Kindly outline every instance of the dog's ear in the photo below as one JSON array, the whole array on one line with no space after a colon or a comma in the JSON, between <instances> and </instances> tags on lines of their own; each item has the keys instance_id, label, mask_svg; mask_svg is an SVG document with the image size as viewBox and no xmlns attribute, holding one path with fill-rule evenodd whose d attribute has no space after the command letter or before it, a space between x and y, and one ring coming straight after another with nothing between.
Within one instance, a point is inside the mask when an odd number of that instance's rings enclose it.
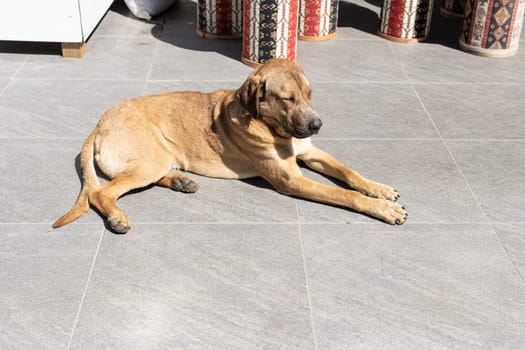
<instances>
[{"instance_id":1,"label":"dog's ear","mask_svg":"<svg viewBox=\"0 0 525 350\"><path fill-rule=\"evenodd\" d=\"M260 100L264 98L265 92L264 82L262 80L261 76L255 71L249 76L242 86L238 89L238 95L241 103L243 107L249 111L252 116L258 117L258 104Z\"/></svg>"}]
</instances>

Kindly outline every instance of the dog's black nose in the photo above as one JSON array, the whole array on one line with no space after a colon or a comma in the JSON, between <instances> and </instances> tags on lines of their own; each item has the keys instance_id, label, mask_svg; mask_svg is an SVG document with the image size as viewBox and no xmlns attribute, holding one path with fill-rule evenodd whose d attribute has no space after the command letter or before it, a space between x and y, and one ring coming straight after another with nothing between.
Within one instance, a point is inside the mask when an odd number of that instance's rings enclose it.
<instances>
[{"instance_id":1,"label":"dog's black nose","mask_svg":"<svg viewBox=\"0 0 525 350\"><path fill-rule=\"evenodd\" d=\"M310 131L313 132L318 132L320 129L322 125L322 123L321 119L317 118L315 118L310 121L308 126Z\"/></svg>"}]
</instances>

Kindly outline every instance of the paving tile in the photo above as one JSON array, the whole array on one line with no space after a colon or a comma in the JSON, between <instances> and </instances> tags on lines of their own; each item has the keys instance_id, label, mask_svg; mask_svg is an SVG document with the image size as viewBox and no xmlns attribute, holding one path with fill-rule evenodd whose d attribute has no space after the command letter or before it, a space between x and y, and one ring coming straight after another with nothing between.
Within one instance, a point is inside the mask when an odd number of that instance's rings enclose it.
<instances>
[{"instance_id":1,"label":"paving tile","mask_svg":"<svg viewBox=\"0 0 525 350\"><path fill-rule=\"evenodd\" d=\"M487 217L493 222L525 222L525 167L525 141L481 141L477 142L447 141L454 156L477 198Z\"/></svg>"},{"instance_id":2,"label":"paving tile","mask_svg":"<svg viewBox=\"0 0 525 350\"><path fill-rule=\"evenodd\" d=\"M0 153L0 158L2 162L0 180L0 196L5 199L0 206L0 222L9 223L51 223L72 207L80 190L80 182L77 172L76 158L80 151L84 139L37 139L29 141L25 139L0 139L0 144L4 152ZM277 193L264 181L255 179L246 181L214 179L189 174L200 183L200 190L193 194L185 194L164 188L155 187L132 193L120 199L118 204L130 216L131 222L297 222L297 213L294 199ZM103 220L91 209L79 222L96 222L102 224ZM49 203L53 203L53 207L49 208Z\"/></svg>"},{"instance_id":3,"label":"paving tile","mask_svg":"<svg viewBox=\"0 0 525 350\"><path fill-rule=\"evenodd\" d=\"M153 94L174 91L193 91L212 92L221 89L237 89L245 82L241 80L237 81L207 81L204 80L200 81L148 81L145 91L145 94Z\"/></svg>"},{"instance_id":4,"label":"paving tile","mask_svg":"<svg viewBox=\"0 0 525 350\"><path fill-rule=\"evenodd\" d=\"M455 48L451 48L446 46L425 44L421 45L415 44L409 45L390 42L390 44L397 57L401 62L410 80L416 82L467 82L490 83L506 83L510 82L521 83L525 80L525 70L518 64L516 57L506 58L491 58L483 57L467 53Z\"/></svg>"},{"instance_id":5,"label":"paving tile","mask_svg":"<svg viewBox=\"0 0 525 350\"><path fill-rule=\"evenodd\" d=\"M56 55L52 56L31 56L16 76L20 78L39 79L94 79L109 80L113 79L134 80L145 80L148 74L158 41L154 38L142 37L110 37L94 36L89 40L85 56L81 59L67 59Z\"/></svg>"},{"instance_id":6,"label":"paving tile","mask_svg":"<svg viewBox=\"0 0 525 350\"><path fill-rule=\"evenodd\" d=\"M312 304L313 322L319 349L515 349L525 342L525 288L497 239L485 225L406 225L399 227L380 225L323 225L302 225L306 266Z\"/></svg>"},{"instance_id":7,"label":"paving tile","mask_svg":"<svg viewBox=\"0 0 525 350\"><path fill-rule=\"evenodd\" d=\"M337 38L347 40L383 40L377 34L379 18L380 7L370 1L356 0L354 1L339 1L338 11Z\"/></svg>"},{"instance_id":8,"label":"paving tile","mask_svg":"<svg viewBox=\"0 0 525 350\"><path fill-rule=\"evenodd\" d=\"M75 165L75 158L80 151L84 139L17 139L0 139L0 199L0 223L43 223L50 225L61 215L71 208L80 190L80 182ZM83 223L101 223L100 218L91 211L77 222Z\"/></svg>"},{"instance_id":9,"label":"paving tile","mask_svg":"<svg viewBox=\"0 0 525 350\"><path fill-rule=\"evenodd\" d=\"M29 136L44 137L78 137L85 138L93 129L104 112L111 107L128 98L142 95L144 82L82 80L78 81L60 80L26 80L14 79L0 99L0 114L5 122L0 132L0 137L25 137ZM30 95L30 103L27 99Z\"/></svg>"},{"instance_id":10,"label":"paving tile","mask_svg":"<svg viewBox=\"0 0 525 350\"><path fill-rule=\"evenodd\" d=\"M153 37L159 39L163 36L169 35L180 36L191 36L196 39L196 30L197 3L190 0L177 0L169 8L159 15L154 17L149 20L145 20L135 17L122 1L115 1L95 32L93 36L126 36Z\"/></svg>"},{"instance_id":11,"label":"paving tile","mask_svg":"<svg viewBox=\"0 0 525 350\"><path fill-rule=\"evenodd\" d=\"M9 53L9 47L4 43L0 41L0 79L12 78L15 74L20 68L23 64L27 58L27 55L13 53ZM6 51L8 53L2 53Z\"/></svg>"},{"instance_id":12,"label":"paving tile","mask_svg":"<svg viewBox=\"0 0 525 350\"><path fill-rule=\"evenodd\" d=\"M103 230L101 226L85 225L75 225L70 234L47 234L48 225L18 225L0 225L0 279L0 321L2 328L0 339L0 348L5 349L29 350L38 349L66 349L86 284L99 240Z\"/></svg>"},{"instance_id":13,"label":"paving tile","mask_svg":"<svg viewBox=\"0 0 525 350\"><path fill-rule=\"evenodd\" d=\"M503 244L507 252L521 275L522 280L525 280L525 237L523 233L525 232L525 223L518 224L500 224L492 225Z\"/></svg>"},{"instance_id":14,"label":"paving tile","mask_svg":"<svg viewBox=\"0 0 525 350\"><path fill-rule=\"evenodd\" d=\"M411 86L407 84L353 83L327 83L313 82L313 105L323 118L323 126L320 137L355 138L437 138L438 134L420 103Z\"/></svg>"},{"instance_id":15,"label":"paving tile","mask_svg":"<svg viewBox=\"0 0 525 350\"><path fill-rule=\"evenodd\" d=\"M125 236L109 234L104 236L92 278L73 339L71 349L101 348L130 349L314 349L301 252L297 225L141 225L138 230Z\"/></svg>"},{"instance_id":16,"label":"paving tile","mask_svg":"<svg viewBox=\"0 0 525 350\"><path fill-rule=\"evenodd\" d=\"M320 137L369 138L438 138L437 133L410 86L403 84L335 83L327 83L316 82L312 83L313 91L313 104L322 117L324 124ZM238 89L244 81L179 81L153 81L148 83L145 94L162 93L160 92L189 90L209 92L219 89ZM385 103L377 103L378 99Z\"/></svg>"},{"instance_id":17,"label":"paving tile","mask_svg":"<svg viewBox=\"0 0 525 350\"><path fill-rule=\"evenodd\" d=\"M0 97L1 97L7 88L8 84L9 86L10 81L11 80L7 79L0 78Z\"/></svg>"},{"instance_id":18,"label":"paving tile","mask_svg":"<svg viewBox=\"0 0 525 350\"><path fill-rule=\"evenodd\" d=\"M393 227L348 210L280 195L262 180L219 180L192 175L202 186L196 194L183 194L154 186L125 196L118 203L132 219L132 230L126 235L115 235L106 231L73 337L71 349L408 349L518 349L525 341L524 193L524 141L524 135L519 103L525 80L524 34L517 55L507 59L488 59L459 51L457 30L462 25L439 17L439 2L435 2L430 39L420 44L395 44L376 35L381 0L341 0L337 38L324 42L299 42L297 59L314 85L314 104L326 121L314 143L372 179L396 186L410 215L405 225ZM104 220L92 210L75 223L47 234L49 225L72 206L81 188L75 159L86 136L107 108L130 96L178 90L210 91L240 86L252 69L240 63L242 40L203 40L196 35L196 3L192 0L177 0L171 9L149 22L135 19L122 1L116 1L88 42L87 53L83 60L61 58L59 43L0 43L0 164L0 349L67 349L102 231ZM454 162L410 86L411 82L454 156ZM334 182L305 169L305 175L326 183Z\"/></svg>"},{"instance_id":19,"label":"paving tile","mask_svg":"<svg viewBox=\"0 0 525 350\"><path fill-rule=\"evenodd\" d=\"M150 78L154 80L192 80L196 81L205 80L238 80L243 81L253 69L241 63L242 43L242 38L224 40L204 39L196 34L196 4L189 1L182 1L177 3L167 13L162 15L162 19L156 20L157 26L153 31L156 38L161 42ZM182 59L173 59L178 56Z\"/></svg>"},{"instance_id":20,"label":"paving tile","mask_svg":"<svg viewBox=\"0 0 525 350\"><path fill-rule=\"evenodd\" d=\"M395 187L401 195L400 203L406 207L409 213L408 222L417 223L443 222L448 223L485 222L482 213L442 142L429 140L404 140L400 141L382 140L314 140L314 143L344 164L368 178ZM375 222L375 220L349 210L302 200L298 200L299 221L304 222ZM321 176L305 170L305 175L329 184L335 184Z\"/></svg>"},{"instance_id":21,"label":"paving tile","mask_svg":"<svg viewBox=\"0 0 525 350\"><path fill-rule=\"evenodd\" d=\"M254 179L245 181L208 178L191 174L186 174L199 183L200 188L196 193L190 194L182 193L159 187L155 187L123 197L119 201L119 205L128 215L133 223L147 223L151 222L160 223L196 223L200 222L213 223L260 223L297 222L297 211L294 199L278 193L262 180Z\"/></svg>"},{"instance_id":22,"label":"paving tile","mask_svg":"<svg viewBox=\"0 0 525 350\"><path fill-rule=\"evenodd\" d=\"M436 125L441 132L444 138L477 139L502 139L525 138L525 115L523 114L521 101L525 85L517 84L415 84L415 88Z\"/></svg>"},{"instance_id":23,"label":"paving tile","mask_svg":"<svg viewBox=\"0 0 525 350\"><path fill-rule=\"evenodd\" d=\"M114 36L137 37L151 37L152 31L156 24L152 22L140 19L132 15L126 5L123 1L115 1L112 5L110 9L106 14L104 18L93 33L93 36Z\"/></svg>"},{"instance_id":24,"label":"paving tile","mask_svg":"<svg viewBox=\"0 0 525 350\"><path fill-rule=\"evenodd\" d=\"M187 38L193 38L194 42L198 37L196 32L197 24L197 2L190 0L177 0L167 11L156 17L150 21L155 24L155 26L152 31L153 35L160 40L171 42L176 42L178 38L186 37ZM209 41L217 41L214 39L210 39Z\"/></svg>"},{"instance_id":25,"label":"paving tile","mask_svg":"<svg viewBox=\"0 0 525 350\"><path fill-rule=\"evenodd\" d=\"M407 82L406 76L391 49L388 41L348 40L332 40L319 42L303 41L298 42L297 62L302 65L309 79L313 81L331 81L335 82L348 81L395 82Z\"/></svg>"},{"instance_id":26,"label":"paving tile","mask_svg":"<svg viewBox=\"0 0 525 350\"><path fill-rule=\"evenodd\" d=\"M157 53L156 58L153 64L150 79L155 80L231 80L237 81L246 79L252 69L241 62L242 40L218 40L202 39L195 35L190 37L186 36L178 37L169 36L160 38L165 42L160 42Z\"/></svg>"}]
</instances>

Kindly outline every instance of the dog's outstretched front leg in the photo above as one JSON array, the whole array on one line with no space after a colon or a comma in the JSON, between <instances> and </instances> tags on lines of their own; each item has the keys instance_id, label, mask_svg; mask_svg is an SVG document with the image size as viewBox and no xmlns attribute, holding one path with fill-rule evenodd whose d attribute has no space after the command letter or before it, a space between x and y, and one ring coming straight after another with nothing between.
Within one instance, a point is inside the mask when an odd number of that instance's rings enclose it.
<instances>
[{"instance_id":1,"label":"dog's outstretched front leg","mask_svg":"<svg viewBox=\"0 0 525 350\"><path fill-rule=\"evenodd\" d=\"M367 196L376 198L385 199L392 201L396 201L399 197L398 192L390 186L367 179L355 171L348 168L333 158L332 156L316 147L312 146L309 150L304 153L297 156L297 158L305 163L311 169L323 174L327 175L345 182L352 188Z\"/></svg>"},{"instance_id":2,"label":"dog's outstretched front leg","mask_svg":"<svg viewBox=\"0 0 525 350\"><path fill-rule=\"evenodd\" d=\"M287 179L283 177L276 179L267 179L278 191L284 194L296 196L324 203L346 207L354 210L382 220L390 224L402 224L406 221L407 214L406 210L398 203L387 199L377 198L372 198L355 191L340 188L319 183L307 178L303 176L298 175Z\"/></svg>"}]
</instances>

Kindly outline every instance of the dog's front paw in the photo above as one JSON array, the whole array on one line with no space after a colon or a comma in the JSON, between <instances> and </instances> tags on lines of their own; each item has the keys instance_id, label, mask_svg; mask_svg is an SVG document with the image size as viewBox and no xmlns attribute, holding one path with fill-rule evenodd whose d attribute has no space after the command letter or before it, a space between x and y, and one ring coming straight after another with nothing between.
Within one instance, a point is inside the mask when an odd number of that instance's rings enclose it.
<instances>
[{"instance_id":1,"label":"dog's front paw","mask_svg":"<svg viewBox=\"0 0 525 350\"><path fill-rule=\"evenodd\" d=\"M405 208L398 203L390 200L384 199L379 199L379 204L377 207L377 217L388 223L392 225L401 225L406 221L408 214Z\"/></svg>"},{"instance_id":2,"label":"dog's front paw","mask_svg":"<svg viewBox=\"0 0 525 350\"><path fill-rule=\"evenodd\" d=\"M400 196L396 189L390 186L376 182L370 181L366 189L363 190L364 194L370 197L381 199L385 199L391 201L397 201Z\"/></svg>"}]
</instances>

